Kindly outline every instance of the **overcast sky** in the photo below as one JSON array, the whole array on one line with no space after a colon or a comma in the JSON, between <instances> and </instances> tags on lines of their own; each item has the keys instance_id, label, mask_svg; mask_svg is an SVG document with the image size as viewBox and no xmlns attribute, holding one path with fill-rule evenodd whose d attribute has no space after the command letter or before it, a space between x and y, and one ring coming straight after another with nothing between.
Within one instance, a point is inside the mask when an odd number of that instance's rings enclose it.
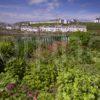
<instances>
[{"instance_id":1,"label":"overcast sky","mask_svg":"<svg viewBox=\"0 0 100 100\"><path fill-rule=\"evenodd\" d=\"M72 18L89 19L94 19L96 17L100 16L100 0L0 0L0 22L5 22L12 23L20 21L36 21L52 19L61 18L65 18L69 19Z\"/></svg>"}]
</instances>

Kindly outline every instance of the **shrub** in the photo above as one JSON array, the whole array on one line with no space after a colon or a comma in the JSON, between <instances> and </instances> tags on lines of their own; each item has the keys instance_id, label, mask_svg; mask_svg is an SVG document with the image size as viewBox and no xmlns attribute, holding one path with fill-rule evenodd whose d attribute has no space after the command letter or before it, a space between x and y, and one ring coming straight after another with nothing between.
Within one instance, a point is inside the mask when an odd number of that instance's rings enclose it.
<instances>
[{"instance_id":1,"label":"shrub","mask_svg":"<svg viewBox=\"0 0 100 100\"><path fill-rule=\"evenodd\" d=\"M16 77L17 76L20 81L23 77L27 66L27 65L24 59L18 58L14 58L10 60L6 63L6 65L5 72L9 73L14 77Z\"/></svg>"},{"instance_id":2,"label":"shrub","mask_svg":"<svg viewBox=\"0 0 100 100\"><path fill-rule=\"evenodd\" d=\"M55 100L54 95L50 93L42 91L41 91L38 97L38 100Z\"/></svg>"},{"instance_id":3,"label":"shrub","mask_svg":"<svg viewBox=\"0 0 100 100\"><path fill-rule=\"evenodd\" d=\"M9 42L11 41L7 42L0 42L0 53L2 57L4 60L4 61L8 61L7 60L15 55L15 50L13 42Z\"/></svg>"},{"instance_id":4,"label":"shrub","mask_svg":"<svg viewBox=\"0 0 100 100\"><path fill-rule=\"evenodd\" d=\"M51 64L41 63L43 62L37 61L37 63L31 63L25 74L23 81L25 83L31 87L31 88L36 89L47 89L55 83L55 79L56 75L55 77L56 73L55 75L56 72L55 67Z\"/></svg>"},{"instance_id":5,"label":"shrub","mask_svg":"<svg viewBox=\"0 0 100 100\"><path fill-rule=\"evenodd\" d=\"M91 76L83 72L82 71L75 68L73 69L69 69L67 73L66 71L59 74L57 83L58 85L57 95L56 96L57 100L72 100L70 99L77 100L98 100L100 95L99 96L100 90L99 91L100 85L100 80L99 76L92 76L91 74Z\"/></svg>"}]
</instances>

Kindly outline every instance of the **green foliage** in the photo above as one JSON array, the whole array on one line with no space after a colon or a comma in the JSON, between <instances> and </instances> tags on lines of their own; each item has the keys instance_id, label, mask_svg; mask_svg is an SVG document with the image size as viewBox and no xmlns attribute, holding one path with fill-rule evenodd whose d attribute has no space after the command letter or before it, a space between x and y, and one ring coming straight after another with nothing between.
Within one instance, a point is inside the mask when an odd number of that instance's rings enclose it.
<instances>
[{"instance_id":1,"label":"green foliage","mask_svg":"<svg viewBox=\"0 0 100 100\"><path fill-rule=\"evenodd\" d=\"M50 64L48 64L38 61L37 60L35 64L35 62L29 65L29 67L28 67L24 77L23 82L29 85L31 88L36 89L47 89L54 84L56 75L56 71L54 65Z\"/></svg>"},{"instance_id":2,"label":"green foliage","mask_svg":"<svg viewBox=\"0 0 100 100\"><path fill-rule=\"evenodd\" d=\"M87 23L87 29L90 30L100 30L100 23Z\"/></svg>"},{"instance_id":3,"label":"green foliage","mask_svg":"<svg viewBox=\"0 0 100 100\"><path fill-rule=\"evenodd\" d=\"M83 25L85 25L87 28L87 30L99 35L100 35L100 23L95 23L89 22L85 23L87 22L83 23L82 22L78 24Z\"/></svg>"},{"instance_id":4,"label":"green foliage","mask_svg":"<svg viewBox=\"0 0 100 100\"><path fill-rule=\"evenodd\" d=\"M4 91L7 84L10 83L16 83L18 81L18 77L17 76L13 77L11 73L6 73L8 72L5 73L1 73L0 76L0 92Z\"/></svg>"},{"instance_id":5,"label":"green foliage","mask_svg":"<svg viewBox=\"0 0 100 100\"><path fill-rule=\"evenodd\" d=\"M76 60L81 62L82 63L92 63L92 59L91 48L90 50L89 45L91 41L90 40L92 36L90 33L86 32L75 32L77 33L72 33L74 34L70 36L69 46L69 50L68 53L70 53L71 57L73 55L76 59Z\"/></svg>"},{"instance_id":6,"label":"green foliage","mask_svg":"<svg viewBox=\"0 0 100 100\"><path fill-rule=\"evenodd\" d=\"M92 48L93 46L92 44L91 47L89 43L90 41L92 36L90 33L86 32L76 32L69 36L69 42L66 48L59 46L60 47L56 51L52 53L47 49L48 45L47 44L39 45L43 48L37 47L39 46L35 38L19 38L15 44L11 41L6 41L0 42L0 92L1 100L3 99L14 100L33 100L33 98L37 98L39 100L99 100L100 96L100 75L99 77L100 69L100 51ZM16 84L16 87L12 90L8 92L7 89L7 84L12 83ZM34 94L37 89L39 91L38 96L34 96L36 95ZM25 85L29 86L28 87L24 87L24 89L21 87ZM97 47L97 43L95 43L96 45ZM59 39L56 40L60 40L60 37Z\"/></svg>"},{"instance_id":7,"label":"green foliage","mask_svg":"<svg viewBox=\"0 0 100 100\"><path fill-rule=\"evenodd\" d=\"M82 46L88 46L89 43L92 36L93 35L88 32L74 32L70 37L70 38L75 40L75 38L77 42L81 43ZM79 45L80 45L80 44L79 43Z\"/></svg>"},{"instance_id":8,"label":"green foliage","mask_svg":"<svg viewBox=\"0 0 100 100\"><path fill-rule=\"evenodd\" d=\"M0 54L4 60L5 61L12 57L13 55L14 57L15 51L15 50L13 42L9 42L11 41L7 42L6 41L4 42L0 42Z\"/></svg>"},{"instance_id":9,"label":"green foliage","mask_svg":"<svg viewBox=\"0 0 100 100\"><path fill-rule=\"evenodd\" d=\"M31 57L34 50L36 50L37 46L37 43L35 37L30 38L32 39L28 38L30 39L26 38L22 38L24 39L19 38L16 45L17 49L16 52L17 50L17 56L23 58L27 58Z\"/></svg>"},{"instance_id":10,"label":"green foliage","mask_svg":"<svg viewBox=\"0 0 100 100\"><path fill-rule=\"evenodd\" d=\"M91 39L90 47L95 50L100 51L100 36L95 36L95 37Z\"/></svg>"},{"instance_id":11,"label":"green foliage","mask_svg":"<svg viewBox=\"0 0 100 100\"><path fill-rule=\"evenodd\" d=\"M5 72L8 73L9 73L14 77L18 77L19 81L20 80L23 78L24 74L25 71L27 66L25 60L20 58L14 58L10 60L6 63L6 65Z\"/></svg>"},{"instance_id":12,"label":"green foliage","mask_svg":"<svg viewBox=\"0 0 100 100\"><path fill-rule=\"evenodd\" d=\"M46 92L43 92L41 91L38 97L38 100L55 100L54 95Z\"/></svg>"},{"instance_id":13,"label":"green foliage","mask_svg":"<svg viewBox=\"0 0 100 100\"><path fill-rule=\"evenodd\" d=\"M56 95L57 100L73 100L71 99L76 100L98 100L100 95L100 89L99 91L100 83L100 79L99 75L97 76L90 75L92 76L90 76L82 71L75 68L74 69L70 69L66 72L65 70L64 72L59 74L57 82L58 85L57 96Z\"/></svg>"}]
</instances>

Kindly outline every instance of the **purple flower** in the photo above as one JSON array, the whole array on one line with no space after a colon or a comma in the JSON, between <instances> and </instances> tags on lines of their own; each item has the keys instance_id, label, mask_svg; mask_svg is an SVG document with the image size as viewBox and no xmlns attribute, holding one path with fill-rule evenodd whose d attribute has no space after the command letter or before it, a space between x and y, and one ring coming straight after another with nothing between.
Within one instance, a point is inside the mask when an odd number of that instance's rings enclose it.
<instances>
[{"instance_id":1,"label":"purple flower","mask_svg":"<svg viewBox=\"0 0 100 100\"><path fill-rule=\"evenodd\" d=\"M10 91L14 89L16 86L16 84L14 83L9 83L8 85L7 83L6 89Z\"/></svg>"}]
</instances>

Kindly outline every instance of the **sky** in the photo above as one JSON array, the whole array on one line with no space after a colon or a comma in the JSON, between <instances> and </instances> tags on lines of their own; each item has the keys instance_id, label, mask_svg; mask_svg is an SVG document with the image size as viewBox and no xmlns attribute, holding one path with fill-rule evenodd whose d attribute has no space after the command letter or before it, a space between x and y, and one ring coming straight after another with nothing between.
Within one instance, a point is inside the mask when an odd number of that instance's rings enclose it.
<instances>
[{"instance_id":1,"label":"sky","mask_svg":"<svg viewBox=\"0 0 100 100\"><path fill-rule=\"evenodd\" d=\"M37 21L48 20L60 18L71 19L71 18L82 19L88 19L90 20L95 19L95 18L100 16L100 0L0 0L0 22L15 23L15 22L26 21Z\"/></svg>"}]
</instances>

